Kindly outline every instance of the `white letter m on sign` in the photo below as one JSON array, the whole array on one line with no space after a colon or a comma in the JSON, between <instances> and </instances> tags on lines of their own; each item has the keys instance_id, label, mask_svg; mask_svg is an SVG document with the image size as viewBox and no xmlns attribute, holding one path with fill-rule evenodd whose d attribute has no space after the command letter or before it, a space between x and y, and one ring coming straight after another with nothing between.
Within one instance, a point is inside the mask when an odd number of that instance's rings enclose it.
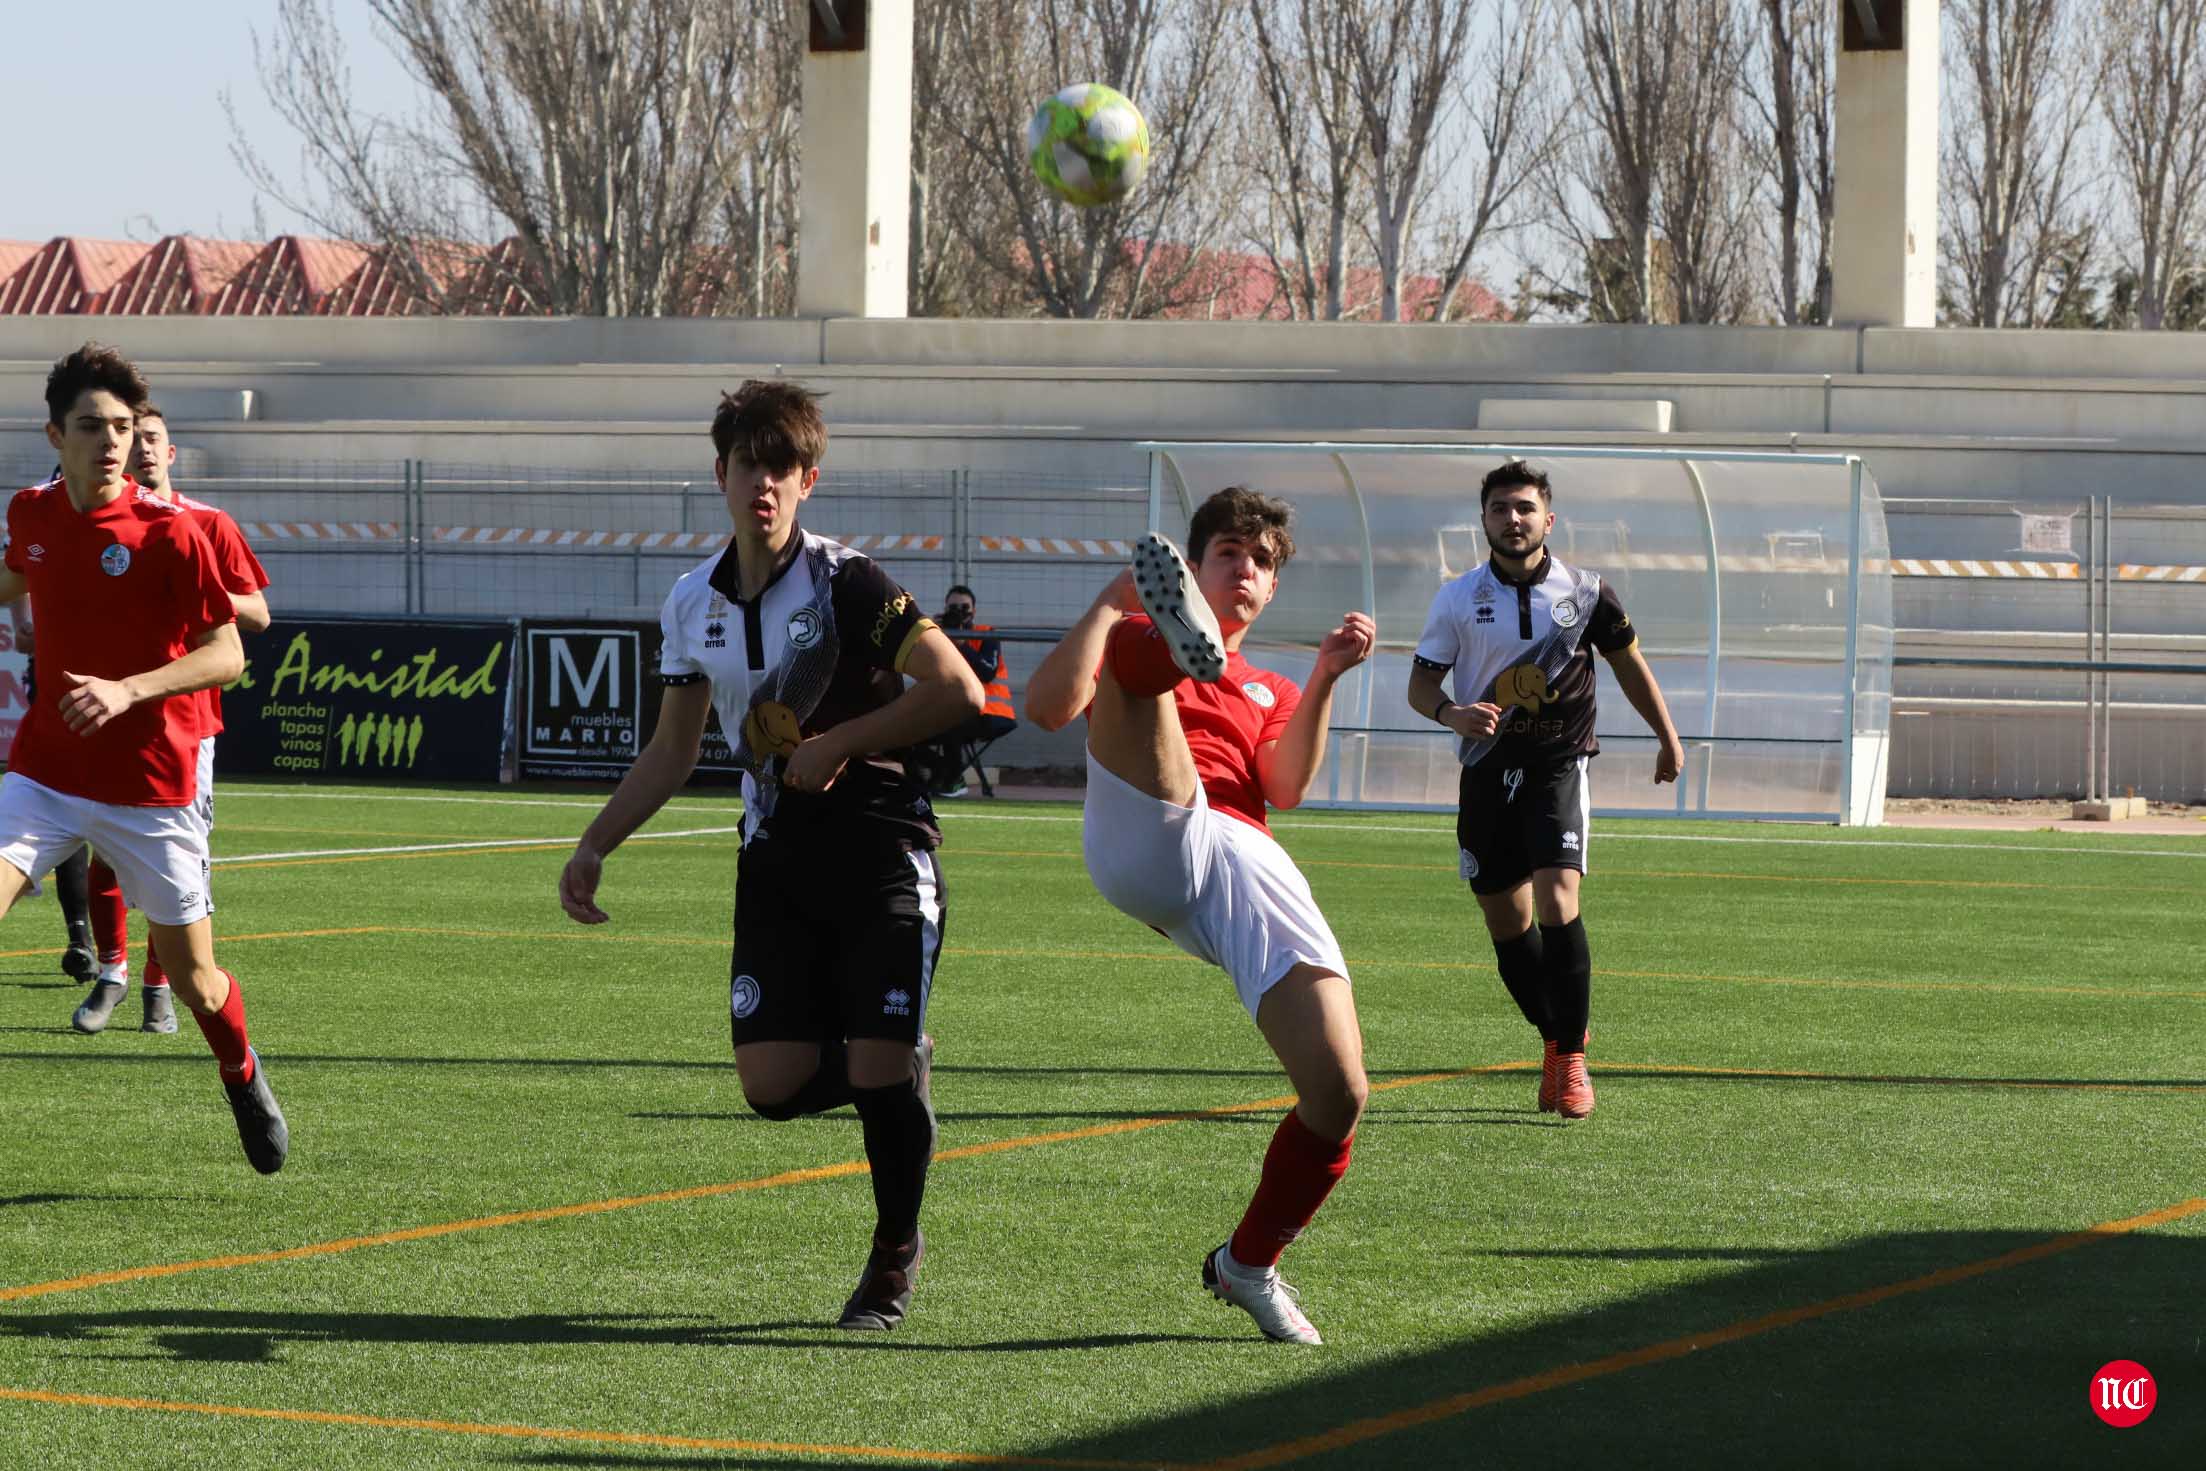
<instances>
[{"instance_id":1,"label":"white letter m on sign","mask_svg":"<svg viewBox=\"0 0 2206 1471\"><path fill-rule=\"evenodd\" d=\"M579 671L570 642L564 636L550 639L550 706L554 708L561 706L563 684L574 688L576 704L586 708L594 702L601 678L608 684L606 703L617 708L621 700L620 679L616 639L606 638L598 640L596 654L586 677Z\"/></svg>"}]
</instances>

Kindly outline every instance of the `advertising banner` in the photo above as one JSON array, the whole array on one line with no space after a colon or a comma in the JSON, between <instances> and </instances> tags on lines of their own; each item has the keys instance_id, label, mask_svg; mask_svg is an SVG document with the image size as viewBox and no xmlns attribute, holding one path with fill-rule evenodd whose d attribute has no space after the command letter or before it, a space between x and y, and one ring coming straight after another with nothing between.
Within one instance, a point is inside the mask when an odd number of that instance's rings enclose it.
<instances>
[{"instance_id":1,"label":"advertising banner","mask_svg":"<svg viewBox=\"0 0 2206 1471\"><path fill-rule=\"evenodd\" d=\"M216 748L219 773L264 774L337 779L382 778L497 782L504 774L514 677L515 623L341 620L280 620L266 632L245 637L246 671L223 695L224 732Z\"/></svg>"},{"instance_id":2,"label":"advertising banner","mask_svg":"<svg viewBox=\"0 0 2206 1471\"><path fill-rule=\"evenodd\" d=\"M519 767L521 777L618 781L654 733L663 689L656 677L662 634L657 622L529 621L522 626ZM715 717L709 719L696 772L702 780L731 780L740 775Z\"/></svg>"}]
</instances>

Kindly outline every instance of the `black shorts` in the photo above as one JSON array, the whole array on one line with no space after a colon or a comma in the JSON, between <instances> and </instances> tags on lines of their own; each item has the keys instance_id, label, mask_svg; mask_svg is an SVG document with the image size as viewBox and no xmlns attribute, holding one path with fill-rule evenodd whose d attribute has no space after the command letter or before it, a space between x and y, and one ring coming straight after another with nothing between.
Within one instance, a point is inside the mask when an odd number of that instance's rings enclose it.
<instances>
[{"instance_id":1,"label":"black shorts","mask_svg":"<svg viewBox=\"0 0 2206 1471\"><path fill-rule=\"evenodd\" d=\"M933 852L886 839L852 842L824 854L816 848L786 846L762 835L746 845L739 860L730 979L731 1038L735 1046L761 1041L826 1041L864 1038L916 1044L921 1033L943 935L943 886Z\"/></svg>"},{"instance_id":2,"label":"black shorts","mask_svg":"<svg viewBox=\"0 0 2206 1471\"><path fill-rule=\"evenodd\" d=\"M1569 868L1584 873L1589 830L1588 757L1580 756L1558 764L1528 767L1506 765L1492 757L1464 769L1461 777L1458 837L1461 873L1476 894L1497 894L1518 886L1540 868Z\"/></svg>"}]
</instances>

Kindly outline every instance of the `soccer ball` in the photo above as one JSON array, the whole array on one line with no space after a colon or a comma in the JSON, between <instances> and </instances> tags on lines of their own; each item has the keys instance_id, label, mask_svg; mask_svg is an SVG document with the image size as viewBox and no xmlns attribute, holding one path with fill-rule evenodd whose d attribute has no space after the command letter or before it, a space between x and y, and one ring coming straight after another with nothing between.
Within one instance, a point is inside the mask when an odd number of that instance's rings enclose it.
<instances>
[{"instance_id":1,"label":"soccer ball","mask_svg":"<svg viewBox=\"0 0 2206 1471\"><path fill-rule=\"evenodd\" d=\"M1110 87L1094 83L1071 85L1043 102L1027 126L1026 143L1034 173L1052 192L1073 205L1086 208L1121 200L1140 183L1149 162L1149 136L1145 121L1131 100Z\"/></svg>"}]
</instances>

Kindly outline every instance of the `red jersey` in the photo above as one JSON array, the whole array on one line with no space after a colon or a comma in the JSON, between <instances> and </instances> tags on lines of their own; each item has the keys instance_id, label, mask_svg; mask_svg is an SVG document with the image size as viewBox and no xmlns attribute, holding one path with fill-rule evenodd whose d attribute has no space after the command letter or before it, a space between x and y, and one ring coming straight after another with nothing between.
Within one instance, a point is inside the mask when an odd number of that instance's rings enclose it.
<instances>
[{"instance_id":1,"label":"red jersey","mask_svg":"<svg viewBox=\"0 0 2206 1471\"><path fill-rule=\"evenodd\" d=\"M141 703L88 736L68 729L58 704L71 687L64 673L119 679L157 669L190 652L199 636L234 619L207 537L190 515L140 494L127 478L122 496L85 514L76 510L60 480L18 493L8 505L6 567L26 577L37 638L33 652L39 698L19 727L10 756L10 769L58 791L113 805L182 807L194 800L200 725L199 702L191 695Z\"/></svg>"},{"instance_id":2,"label":"red jersey","mask_svg":"<svg viewBox=\"0 0 2206 1471\"><path fill-rule=\"evenodd\" d=\"M226 511L172 491L173 500L169 502L195 521L206 535L215 558L217 574L226 592L236 595L249 595L263 591L270 584L265 569L249 546L240 527ZM202 736L218 735L224 727L221 714L220 689L212 686L191 697L199 704Z\"/></svg>"},{"instance_id":3,"label":"red jersey","mask_svg":"<svg viewBox=\"0 0 2206 1471\"><path fill-rule=\"evenodd\" d=\"M1301 689L1286 677L1251 666L1237 651L1229 653L1221 679L1213 685L1186 679L1174 691L1179 718L1200 781L1212 807L1269 832L1256 752L1265 743L1279 740L1301 697Z\"/></svg>"}]
</instances>

